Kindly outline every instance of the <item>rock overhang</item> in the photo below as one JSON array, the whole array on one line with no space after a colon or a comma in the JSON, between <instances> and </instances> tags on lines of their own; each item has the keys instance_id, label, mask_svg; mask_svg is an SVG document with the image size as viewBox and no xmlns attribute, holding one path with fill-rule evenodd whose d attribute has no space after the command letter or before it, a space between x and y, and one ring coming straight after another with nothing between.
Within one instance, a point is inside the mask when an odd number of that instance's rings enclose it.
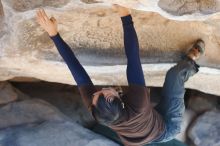
<instances>
[{"instance_id":1,"label":"rock overhang","mask_svg":"<svg viewBox=\"0 0 220 146\"><path fill-rule=\"evenodd\" d=\"M51 4L52 0L48 1L43 1L40 4L23 1L24 6L16 8L16 4L12 5L14 1L10 1L2 0L3 7L5 20L6 34L2 35L1 40L0 57L0 68L1 80L11 79L15 77L34 77L43 80L71 84L75 84L69 72L48 36L36 23L34 18L35 10L39 7L44 7L49 14L56 16L60 24L60 33L73 49L77 56L91 75L95 83L101 85L127 85L126 80L125 67L126 61L123 50L123 38L120 20L116 13L110 9L109 3L97 3L97 1L81 1L71 0L63 2L56 1L55 5ZM219 75L220 64L219 53L220 55L219 45L220 15L217 10L212 13L206 14L196 11L186 15L179 16L170 14L158 7L158 1L151 2L146 0L144 1L136 1L134 0L130 2L138 9L155 12L133 11L134 20L140 43L141 56L145 74L146 81L149 86L162 86L166 71L179 60L184 53L196 39L201 38L205 41L207 46L205 55L199 62L202 67L200 73L187 83L186 87L200 90L208 93L220 95L219 82L214 81L220 81ZM142 7L133 4L138 2L142 4ZM115 2L123 4L123 0ZM168 18L161 17L162 15Z\"/></svg>"}]
</instances>

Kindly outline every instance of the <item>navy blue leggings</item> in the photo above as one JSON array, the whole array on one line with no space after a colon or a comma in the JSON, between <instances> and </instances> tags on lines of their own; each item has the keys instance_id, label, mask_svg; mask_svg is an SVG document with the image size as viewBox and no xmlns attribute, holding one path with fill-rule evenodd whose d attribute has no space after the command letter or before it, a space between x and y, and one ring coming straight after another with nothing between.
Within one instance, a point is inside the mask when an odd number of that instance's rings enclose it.
<instances>
[{"instance_id":1,"label":"navy blue leggings","mask_svg":"<svg viewBox=\"0 0 220 146\"><path fill-rule=\"evenodd\" d=\"M132 17L129 15L121 18L123 26L124 34L124 42L125 50L127 58L127 79L129 84L144 85L145 85L145 82L143 72L141 65L139 54L139 47L137 35L133 25ZM78 60L71 49L60 36L59 34L55 35L57 36L51 37L55 44L60 54L68 66L78 86L87 85L93 85L93 84L90 78L87 73Z\"/></svg>"}]
</instances>

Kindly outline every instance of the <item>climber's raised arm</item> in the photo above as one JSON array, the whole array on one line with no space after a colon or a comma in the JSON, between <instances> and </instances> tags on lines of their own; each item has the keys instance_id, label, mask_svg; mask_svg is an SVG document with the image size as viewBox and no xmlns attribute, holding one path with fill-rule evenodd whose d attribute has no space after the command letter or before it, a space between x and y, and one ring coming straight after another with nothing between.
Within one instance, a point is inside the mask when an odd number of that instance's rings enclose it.
<instances>
[{"instance_id":1,"label":"climber's raised arm","mask_svg":"<svg viewBox=\"0 0 220 146\"><path fill-rule=\"evenodd\" d=\"M122 21L124 36L124 43L125 51L127 59L127 76L128 84L131 85L136 85L145 86L145 81L143 71L141 64L139 53L139 44L138 39L135 28L134 27L131 14L129 9L119 5L114 5L113 9L114 8L117 10L119 15L120 15Z\"/></svg>"},{"instance_id":2,"label":"climber's raised arm","mask_svg":"<svg viewBox=\"0 0 220 146\"><path fill-rule=\"evenodd\" d=\"M141 112L146 109L146 106L149 106L150 102L150 100L148 94L147 89L145 86L145 82L143 70L141 64L139 53L139 44L138 39L135 28L133 22L130 10L128 8L118 5L114 5L114 7L118 12L118 13L121 18L122 26L123 26L124 38L124 42L125 52L127 59L127 71L126 69L127 76L127 80L129 85L129 89L127 93L128 96L126 98L126 103L133 109L136 113ZM148 108L149 111L152 108Z\"/></svg>"},{"instance_id":3,"label":"climber's raised arm","mask_svg":"<svg viewBox=\"0 0 220 146\"><path fill-rule=\"evenodd\" d=\"M43 9L37 11L37 20L40 25L49 35L53 41L57 48L60 54L68 66L79 88L80 92L82 96L85 101L86 105L89 106L91 102L90 99L91 98L93 93L96 91L90 78L85 70L80 63L76 57L74 53L64 40L61 37L58 32L58 25L56 19L53 17L49 18ZM89 87L89 89L86 88Z\"/></svg>"}]
</instances>

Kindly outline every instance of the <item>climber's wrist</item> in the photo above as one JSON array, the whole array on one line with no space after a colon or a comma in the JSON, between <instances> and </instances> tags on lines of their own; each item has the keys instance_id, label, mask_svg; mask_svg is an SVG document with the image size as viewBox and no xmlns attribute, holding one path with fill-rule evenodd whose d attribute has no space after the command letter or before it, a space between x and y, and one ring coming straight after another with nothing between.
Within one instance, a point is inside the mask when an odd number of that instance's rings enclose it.
<instances>
[{"instance_id":1,"label":"climber's wrist","mask_svg":"<svg viewBox=\"0 0 220 146\"><path fill-rule=\"evenodd\" d=\"M58 33L58 31L52 31L47 33L50 35L48 36L52 37L57 35Z\"/></svg>"}]
</instances>

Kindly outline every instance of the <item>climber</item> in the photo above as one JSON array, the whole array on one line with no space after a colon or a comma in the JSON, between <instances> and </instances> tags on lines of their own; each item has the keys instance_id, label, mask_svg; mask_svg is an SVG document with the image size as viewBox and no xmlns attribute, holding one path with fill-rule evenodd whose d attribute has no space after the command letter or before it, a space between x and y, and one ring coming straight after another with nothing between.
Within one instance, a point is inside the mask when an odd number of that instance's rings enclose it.
<instances>
[{"instance_id":1,"label":"climber","mask_svg":"<svg viewBox=\"0 0 220 146\"><path fill-rule=\"evenodd\" d=\"M57 25L57 20L53 17L49 18L43 9L37 11L37 20L41 27L48 33L70 70L76 82L84 103L91 112L95 120L101 124L108 126L115 131L124 145L131 146L138 146L150 143L166 142L173 139L180 131L180 127L183 116L184 108L184 92L185 94L184 84L188 79L191 76L198 72L199 67L195 62L204 52L205 43L201 40L196 41L192 48L187 51L185 58L167 72L162 92L162 98L159 104L154 108L152 107L145 81L139 55L139 47L138 40L129 9L123 7L115 4L114 6L121 18L124 34L124 44L127 61L127 73L128 89L121 94L112 87L97 90L90 78L75 56L74 53L68 45L63 40L58 32Z\"/></svg>"}]
</instances>

